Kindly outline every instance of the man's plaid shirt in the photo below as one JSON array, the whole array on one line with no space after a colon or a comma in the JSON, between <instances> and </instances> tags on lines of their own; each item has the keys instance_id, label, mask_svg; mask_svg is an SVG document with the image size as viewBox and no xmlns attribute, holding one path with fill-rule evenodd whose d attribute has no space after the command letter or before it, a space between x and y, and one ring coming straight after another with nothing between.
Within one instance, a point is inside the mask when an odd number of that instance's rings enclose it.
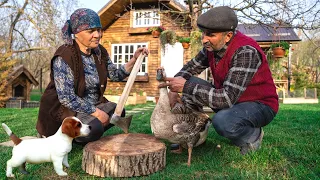
<instances>
[{"instance_id":1,"label":"man's plaid shirt","mask_svg":"<svg viewBox=\"0 0 320 180\"><path fill-rule=\"evenodd\" d=\"M193 109L202 109L202 106L207 106L213 109L220 109L232 107L237 101L245 90L248 85L257 71L262 62L261 55L254 47L247 45L248 46L243 46L238 49L237 50L232 57L231 65L225 80L223 84L223 88L219 89L214 88L214 86L206 86L197 84L187 81L184 86L182 99L185 105ZM191 76L200 74L204 70L209 67L209 61L207 55L207 51L204 47L193 59L183 66L179 73L177 73L174 77L181 76L188 80ZM224 56L227 49L227 44L219 52L214 52L215 63L217 64L222 58Z\"/></svg>"}]
</instances>

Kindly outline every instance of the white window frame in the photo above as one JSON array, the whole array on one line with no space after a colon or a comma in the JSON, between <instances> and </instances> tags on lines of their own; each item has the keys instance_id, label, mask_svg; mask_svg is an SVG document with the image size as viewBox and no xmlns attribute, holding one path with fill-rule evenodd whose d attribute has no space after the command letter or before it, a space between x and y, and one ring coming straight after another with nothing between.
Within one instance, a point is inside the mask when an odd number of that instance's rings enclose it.
<instances>
[{"instance_id":1,"label":"white window frame","mask_svg":"<svg viewBox=\"0 0 320 180\"><path fill-rule=\"evenodd\" d=\"M160 14L158 14L158 10L156 9L151 9L149 10L134 10L133 13L133 26L134 28L141 27L147 27L156 26L160 26Z\"/></svg>"},{"instance_id":2,"label":"white window frame","mask_svg":"<svg viewBox=\"0 0 320 180\"><path fill-rule=\"evenodd\" d=\"M125 43L121 44L112 44L111 51L111 57L110 57L112 61L117 67L118 68L122 65L126 64L133 56L135 51L140 47L147 47L148 49L148 43ZM142 62L142 64L137 75L145 75L147 72L148 74L148 57L145 57ZM128 49L127 53L126 51L126 46ZM131 48L132 45L132 50ZM124 60L123 58L124 56Z\"/></svg>"}]
</instances>

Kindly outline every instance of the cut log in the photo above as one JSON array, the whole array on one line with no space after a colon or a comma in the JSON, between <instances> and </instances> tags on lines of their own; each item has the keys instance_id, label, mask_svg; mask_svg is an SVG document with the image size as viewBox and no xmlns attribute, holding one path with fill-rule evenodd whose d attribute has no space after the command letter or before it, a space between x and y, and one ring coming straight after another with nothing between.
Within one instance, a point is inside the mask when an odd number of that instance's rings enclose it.
<instances>
[{"instance_id":1,"label":"cut log","mask_svg":"<svg viewBox=\"0 0 320 180\"><path fill-rule=\"evenodd\" d=\"M83 148L82 169L89 174L101 177L128 177L148 175L158 171L164 169L166 164L166 147L164 143L158 140L154 136L143 134L128 133L130 134L121 134L103 137L100 140L89 143Z\"/></svg>"}]
</instances>

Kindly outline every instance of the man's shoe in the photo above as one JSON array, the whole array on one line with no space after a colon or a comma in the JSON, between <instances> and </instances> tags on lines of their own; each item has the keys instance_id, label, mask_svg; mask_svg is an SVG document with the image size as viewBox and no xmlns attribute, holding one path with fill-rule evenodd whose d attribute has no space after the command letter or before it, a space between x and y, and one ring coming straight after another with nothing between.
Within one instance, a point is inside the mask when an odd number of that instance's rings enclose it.
<instances>
[{"instance_id":1,"label":"man's shoe","mask_svg":"<svg viewBox=\"0 0 320 180\"><path fill-rule=\"evenodd\" d=\"M89 142L80 142L74 139L72 142L72 144L75 144L79 146L83 147Z\"/></svg>"},{"instance_id":2,"label":"man's shoe","mask_svg":"<svg viewBox=\"0 0 320 180\"><path fill-rule=\"evenodd\" d=\"M182 149L181 145L177 144L171 144L170 147L170 151L171 153L180 154L182 153Z\"/></svg>"},{"instance_id":3,"label":"man's shoe","mask_svg":"<svg viewBox=\"0 0 320 180\"><path fill-rule=\"evenodd\" d=\"M179 146L181 145L177 144L171 144L170 146L170 150L176 150L180 148Z\"/></svg>"},{"instance_id":4,"label":"man's shoe","mask_svg":"<svg viewBox=\"0 0 320 180\"><path fill-rule=\"evenodd\" d=\"M259 137L256 141L252 143L248 143L244 146L241 147L240 152L243 156L244 155L250 152L255 151L259 149L260 149L262 142L262 141L264 134L263 130L261 128L261 132Z\"/></svg>"}]
</instances>

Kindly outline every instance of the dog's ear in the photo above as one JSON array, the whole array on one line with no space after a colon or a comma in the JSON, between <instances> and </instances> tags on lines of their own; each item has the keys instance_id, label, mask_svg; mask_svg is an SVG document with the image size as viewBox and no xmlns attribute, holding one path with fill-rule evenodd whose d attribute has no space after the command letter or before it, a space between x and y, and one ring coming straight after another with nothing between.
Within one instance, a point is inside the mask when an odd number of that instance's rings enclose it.
<instances>
[{"instance_id":1,"label":"dog's ear","mask_svg":"<svg viewBox=\"0 0 320 180\"><path fill-rule=\"evenodd\" d=\"M65 118L62 124L62 133L63 133L69 136L70 137L74 138L79 136L80 134L80 130L82 125L81 122L78 121L72 118L68 117L66 118Z\"/></svg>"}]
</instances>

